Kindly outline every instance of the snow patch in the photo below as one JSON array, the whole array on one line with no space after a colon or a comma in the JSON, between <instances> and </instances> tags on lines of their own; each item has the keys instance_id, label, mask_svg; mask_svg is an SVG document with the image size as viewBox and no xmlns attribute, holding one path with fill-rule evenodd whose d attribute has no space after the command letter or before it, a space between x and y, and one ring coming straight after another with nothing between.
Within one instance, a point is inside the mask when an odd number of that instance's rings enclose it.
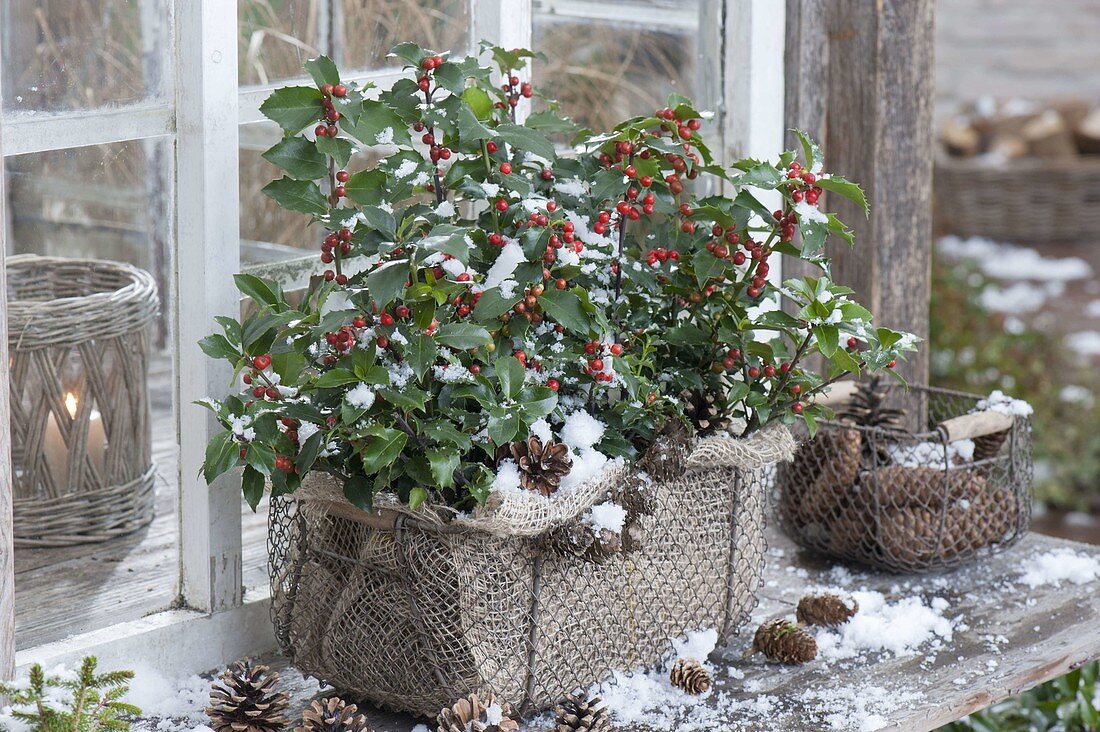
<instances>
[{"instance_id":1,"label":"snow patch","mask_svg":"<svg viewBox=\"0 0 1100 732\"><path fill-rule=\"evenodd\" d=\"M360 383L346 393L345 397L347 401L351 406L363 409L369 409L375 401L375 394L368 384L364 383Z\"/></svg>"},{"instance_id":2,"label":"snow patch","mask_svg":"<svg viewBox=\"0 0 1100 732\"><path fill-rule=\"evenodd\" d=\"M1025 401L1006 396L1001 390L994 390L987 398L979 401L976 406L977 410L995 411L1012 417L1029 417L1033 412L1033 408Z\"/></svg>"},{"instance_id":3,"label":"snow patch","mask_svg":"<svg viewBox=\"0 0 1100 732\"><path fill-rule=\"evenodd\" d=\"M1100 578L1100 561L1089 555L1068 550L1059 550L1045 553L1031 558L1024 564L1020 581L1032 588L1048 585L1060 586L1064 580L1078 585L1086 584Z\"/></svg>"},{"instance_id":4,"label":"snow patch","mask_svg":"<svg viewBox=\"0 0 1100 732\"><path fill-rule=\"evenodd\" d=\"M820 658L833 661L856 657L865 652L887 652L899 657L912 655L925 644L952 640L954 628L953 623L943 615L949 604L938 597L927 605L918 597L908 597L889 603L882 593L871 591L857 591L850 594L860 604L858 613L838 629L820 629L816 635Z\"/></svg>"},{"instance_id":5,"label":"snow patch","mask_svg":"<svg viewBox=\"0 0 1100 732\"><path fill-rule=\"evenodd\" d=\"M1065 339L1066 345L1072 350L1082 356L1100 356L1100 331L1081 331L1067 335Z\"/></svg>"},{"instance_id":6,"label":"snow patch","mask_svg":"<svg viewBox=\"0 0 1100 732\"><path fill-rule=\"evenodd\" d=\"M972 237L964 239L951 235L940 238L937 245L940 251L947 256L974 260L984 275L997 279L1060 281L1083 279L1092 277L1092 269L1087 261L1079 257L1053 258L1042 257L1035 249L1001 243L982 237Z\"/></svg>"},{"instance_id":7,"label":"snow patch","mask_svg":"<svg viewBox=\"0 0 1100 732\"><path fill-rule=\"evenodd\" d=\"M621 506L613 502L607 502L593 505L583 517L582 521L592 527L597 534L605 529L615 534L621 534L627 515L626 510Z\"/></svg>"},{"instance_id":8,"label":"snow patch","mask_svg":"<svg viewBox=\"0 0 1100 732\"><path fill-rule=\"evenodd\" d=\"M586 411L578 409L567 416L561 432L563 442L574 450L586 450L592 448L602 437L605 429L605 425Z\"/></svg>"}]
</instances>

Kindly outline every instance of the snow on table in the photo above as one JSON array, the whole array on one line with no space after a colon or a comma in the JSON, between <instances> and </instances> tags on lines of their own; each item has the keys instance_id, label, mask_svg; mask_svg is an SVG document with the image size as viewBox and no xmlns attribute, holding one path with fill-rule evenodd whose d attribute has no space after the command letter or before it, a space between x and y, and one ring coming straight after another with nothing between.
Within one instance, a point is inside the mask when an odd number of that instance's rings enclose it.
<instances>
[{"instance_id":1,"label":"snow on table","mask_svg":"<svg viewBox=\"0 0 1100 732\"><path fill-rule=\"evenodd\" d=\"M604 692L621 713L616 729L622 732L644 730L790 732L830 730L931 730L1058 675L1100 656L1100 548L1032 534L1005 553L944 574L892 575L837 564L803 554L784 536L771 530L760 605L739 637L710 655L708 664L715 677L715 687L703 697L690 697L667 684L667 669L617 678ZM822 589L849 592L860 602L860 613L841 630L818 630L819 659L799 668L769 664L760 656L742 658L758 622L779 615L793 616L794 605L805 592ZM377 732L422 732L424 721L368 709L368 717ZM272 662L294 689L293 714L298 714L319 688L279 661ZM148 730L192 729L201 719L200 709L187 717L173 709L174 720L150 720L141 726ZM548 716L525 724L525 730L552 730ZM697 647L709 637L699 633L690 646Z\"/></svg>"}]
</instances>

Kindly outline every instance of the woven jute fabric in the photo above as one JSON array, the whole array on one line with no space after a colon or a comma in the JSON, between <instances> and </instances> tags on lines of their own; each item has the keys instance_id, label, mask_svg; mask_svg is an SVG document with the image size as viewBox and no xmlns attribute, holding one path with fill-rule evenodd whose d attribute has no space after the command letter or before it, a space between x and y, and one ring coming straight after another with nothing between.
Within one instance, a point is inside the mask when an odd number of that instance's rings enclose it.
<instances>
[{"instance_id":1,"label":"woven jute fabric","mask_svg":"<svg viewBox=\"0 0 1100 732\"><path fill-rule=\"evenodd\" d=\"M135 531L153 519L155 473L151 457L151 440L147 385L147 329L158 310L157 290L151 275L130 265L116 262L21 255L7 259L8 339L11 357L11 425L14 472L14 538L16 546L61 546L105 540Z\"/></svg>"},{"instance_id":2,"label":"woven jute fabric","mask_svg":"<svg viewBox=\"0 0 1100 732\"><path fill-rule=\"evenodd\" d=\"M275 630L282 647L301 671L376 704L430 716L463 695L494 693L525 714L548 709L562 696L623 671L654 664L671 650L671 642L691 631L715 628L723 640L739 630L754 607L764 559L764 496L775 462L790 458L796 445L786 428L774 428L745 439L711 438L697 444L676 478L657 481L625 466L551 500L518 494L496 495L476 513L456 517L424 506L414 511L382 496L374 514L366 514L343 501L337 482L311 476L297 493L272 501L269 540ZM596 562L556 549L543 539L548 532L579 520L623 481L635 481L651 499L652 512L642 518L646 537L640 548Z\"/></svg>"},{"instance_id":3,"label":"woven jute fabric","mask_svg":"<svg viewBox=\"0 0 1100 732\"><path fill-rule=\"evenodd\" d=\"M792 461L779 467L773 501L779 525L797 544L828 556L898 572L913 572L946 569L1011 546L1027 532L1030 520L1032 469L1030 423L1026 417L1013 417L1010 428L971 440L953 441L941 426L945 420L973 413L982 397L943 389L913 387L900 397L927 413L923 431L861 426L846 420L822 421L816 438L803 441Z\"/></svg>"}]
</instances>

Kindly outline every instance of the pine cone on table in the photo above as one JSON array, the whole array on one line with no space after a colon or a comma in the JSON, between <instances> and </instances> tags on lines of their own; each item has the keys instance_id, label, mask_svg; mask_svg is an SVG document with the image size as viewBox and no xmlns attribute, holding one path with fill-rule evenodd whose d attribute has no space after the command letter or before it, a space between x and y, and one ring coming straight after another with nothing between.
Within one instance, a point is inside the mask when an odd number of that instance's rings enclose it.
<instances>
[{"instance_id":1,"label":"pine cone on table","mask_svg":"<svg viewBox=\"0 0 1100 732\"><path fill-rule=\"evenodd\" d=\"M511 716L511 709L506 703L500 702L491 692L486 700L482 700L474 693L460 699L450 707L441 709L437 717L437 732L518 732L520 726Z\"/></svg>"},{"instance_id":2,"label":"pine cone on table","mask_svg":"<svg viewBox=\"0 0 1100 732\"><path fill-rule=\"evenodd\" d=\"M752 648L752 652L761 652L771 661L786 664L803 664L816 658L817 647L815 638L796 624L786 619L778 618L766 622L760 625L755 634Z\"/></svg>"},{"instance_id":3,"label":"pine cone on table","mask_svg":"<svg viewBox=\"0 0 1100 732\"><path fill-rule=\"evenodd\" d=\"M610 714L600 697L588 697L582 694L567 696L559 701L555 708L556 720L555 732L610 732L612 724Z\"/></svg>"},{"instance_id":4,"label":"pine cone on table","mask_svg":"<svg viewBox=\"0 0 1100 732\"><path fill-rule=\"evenodd\" d=\"M536 435L531 435L524 441L515 442L510 445L509 450L519 469L521 486L525 489L548 497L557 490L563 477L569 473L572 467L572 462L566 446L552 440L544 444Z\"/></svg>"},{"instance_id":5,"label":"pine cone on table","mask_svg":"<svg viewBox=\"0 0 1100 732\"><path fill-rule=\"evenodd\" d=\"M357 714L357 706L353 704L348 704L338 697L332 697L326 700L314 700L309 707L303 713L301 725L294 732L370 732L365 715Z\"/></svg>"},{"instance_id":6,"label":"pine cone on table","mask_svg":"<svg viewBox=\"0 0 1100 732\"><path fill-rule=\"evenodd\" d=\"M855 615L859 607L857 602L850 598L846 600L835 594L829 593L812 593L804 596L799 600L796 610L797 621L804 624L831 627L836 627L845 623Z\"/></svg>"},{"instance_id":7,"label":"pine cone on table","mask_svg":"<svg viewBox=\"0 0 1100 732\"><path fill-rule=\"evenodd\" d=\"M697 659L691 659L679 658L672 667L670 674L670 680L673 685L693 695L703 694L712 687L712 679L709 673Z\"/></svg>"},{"instance_id":8,"label":"pine cone on table","mask_svg":"<svg viewBox=\"0 0 1100 732\"><path fill-rule=\"evenodd\" d=\"M278 732L288 723L284 714L289 704L289 695L284 691L273 691L279 677L277 673L269 673L268 666L254 665L247 659L230 666L213 685L210 694L210 704L205 711L215 732Z\"/></svg>"}]
</instances>

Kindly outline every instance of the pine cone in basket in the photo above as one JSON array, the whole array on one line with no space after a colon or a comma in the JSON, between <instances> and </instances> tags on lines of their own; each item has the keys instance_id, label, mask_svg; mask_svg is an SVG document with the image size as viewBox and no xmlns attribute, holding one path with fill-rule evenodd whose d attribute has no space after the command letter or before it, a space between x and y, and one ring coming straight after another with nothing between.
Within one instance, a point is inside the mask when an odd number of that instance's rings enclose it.
<instances>
[{"instance_id":1,"label":"pine cone in basket","mask_svg":"<svg viewBox=\"0 0 1100 732\"><path fill-rule=\"evenodd\" d=\"M557 490L563 477L569 473L572 467L572 462L566 446L552 440L544 444L538 436L531 435L524 441L512 443L509 450L519 469L521 486L525 489L548 497Z\"/></svg>"},{"instance_id":2,"label":"pine cone in basket","mask_svg":"<svg viewBox=\"0 0 1100 732\"><path fill-rule=\"evenodd\" d=\"M638 462L638 466L649 475L658 480L671 480L682 476L692 440L692 436L687 426L678 419L669 419L659 430L653 442Z\"/></svg>"},{"instance_id":3,"label":"pine cone in basket","mask_svg":"<svg viewBox=\"0 0 1100 732\"><path fill-rule=\"evenodd\" d=\"M848 421L860 427L888 431L902 429L902 422L907 413L905 410L887 406L887 400L890 394L890 385L883 376L875 375L858 383L849 403L837 411L837 418L842 421ZM865 465L870 466L888 464L892 461L885 449L884 439L865 439L862 453Z\"/></svg>"},{"instance_id":4,"label":"pine cone in basket","mask_svg":"<svg viewBox=\"0 0 1100 732\"><path fill-rule=\"evenodd\" d=\"M612 724L610 715L600 697L588 697L582 694L567 696L559 701L555 708L556 720L556 732L610 732Z\"/></svg>"},{"instance_id":5,"label":"pine cone in basket","mask_svg":"<svg viewBox=\"0 0 1100 732\"><path fill-rule=\"evenodd\" d=\"M210 694L210 704L205 711L215 732L278 732L288 723L284 714L289 704L289 695L284 691L273 691L279 677L277 673L269 673L268 666L254 665L247 659L230 666L213 685Z\"/></svg>"},{"instance_id":6,"label":"pine cone in basket","mask_svg":"<svg viewBox=\"0 0 1100 732\"><path fill-rule=\"evenodd\" d=\"M500 702L491 692L486 700L482 700L474 693L460 699L451 707L441 709L437 717L437 732L518 732L520 726L511 716L511 709L506 703Z\"/></svg>"},{"instance_id":7,"label":"pine cone in basket","mask_svg":"<svg viewBox=\"0 0 1100 732\"><path fill-rule=\"evenodd\" d=\"M836 627L845 623L855 615L859 607L857 602L852 598L845 599L833 593L813 593L802 596L799 601L796 610L796 617L799 623L830 627Z\"/></svg>"},{"instance_id":8,"label":"pine cone in basket","mask_svg":"<svg viewBox=\"0 0 1100 732\"><path fill-rule=\"evenodd\" d=\"M645 546L646 534L643 518L653 513L655 507L649 482L638 476L626 479L611 488L606 498L594 506L614 503L626 511L620 532L604 528L598 529L584 517L552 530L545 539L546 545L560 554L576 556L597 563L603 562L610 557L621 553L638 551Z\"/></svg>"},{"instance_id":9,"label":"pine cone in basket","mask_svg":"<svg viewBox=\"0 0 1100 732\"><path fill-rule=\"evenodd\" d=\"M684 405L684 415L698 434L705 435L725 428L730 423L722 401L714 392L705 388L681 391L680 397Z\"/></svg>"},{"instance_id":10,"label":"pine cone in basket","mask_svg":"<svg viewBox=\"0 0 1100 732\"><path fill-rule=\"evenodd\" d=\"M945 501L949 504L960 499L973 499L984 491L986 483L985 478L972 470L954 469L946 471L941 468L900 466L896 465L877 469L861 477L861 484L871 490L877 505L884 507L923 507L938 509Z\"/></svg>"},{"instance_id":11,"label":"pine cone in basket","mask_svg":"<svg viewBox=\"0 0 1100 732\"><path fill-rule=\"evenodd\" d=\"M1009 435L1010 430L1004 430L990 434L978 436L973 438L974 448L973 458L975 461L989 459L997 456Z\"/></svg>"},{"instance_id":12,"label":"pine cone in basket","mask_svg":"<svg viewBox=\"0 0 1100 732\"><path fill-rule=\"evenodd\" d=\"M670 680L673 685L693 695L703 694L712 687L712 680L710 675L703 665L696 659L679 658L672 667L670 674Z\"/></svg>"},{"instance_id":13,"label":"pine cone in basket","mask_svg":"<svg viewBox=\"0 0 1100 732\"><path fill-rule=\"evenodd\" d=\"M358 710L355 704L348 704L338 697L332 697L326 700L314 700L309 707L303 713L301 725L294 732L370 732L365 715L355 714Z\"/></svg>"},{"instance_id":14,"label":"pine cone in basket","mask_svg":"<svg viewBox=\"0 0 1100 732\"><path fill-rule=\"evenodd\" d=\"M755 634L752 648L752 652L761 652L771 661L786 664L803 664L816 658L817 647L815 638L796 624L786 619L778 618L761 624Z\"/></svg>"},{"instance_id":15,"label":"pine cone in basket","mask_svg":"<svg viewBox=\"0 0 1100 732\"><path fill-rule=\"evenodd\" d=\"M960 500L943 509L934 510L914 507L891 509L884 512L879 529L879 540L883 550L891 559L908 564L924 564L936 559L945 559L1001 541L1014 529L1018 516L1018 506L1012 495L1006 490L982 491L974 498Z\"/></svg>"},{"instance_id":16,"label":"pine cone in basket","mask_svg":"<svg viewBox=\"0 0 1100 732\"><path fill-rule=\"evenodd\" d=\"M793 511L802 515L802 521L807 524L817 521L840 508L847 497L856 479L860 466L862 437L859 431L854 429L823 429L816 437L800 446L792 462L780 466L780 481L785 495L791 493Z\"/></svg>"}]
</instances>

